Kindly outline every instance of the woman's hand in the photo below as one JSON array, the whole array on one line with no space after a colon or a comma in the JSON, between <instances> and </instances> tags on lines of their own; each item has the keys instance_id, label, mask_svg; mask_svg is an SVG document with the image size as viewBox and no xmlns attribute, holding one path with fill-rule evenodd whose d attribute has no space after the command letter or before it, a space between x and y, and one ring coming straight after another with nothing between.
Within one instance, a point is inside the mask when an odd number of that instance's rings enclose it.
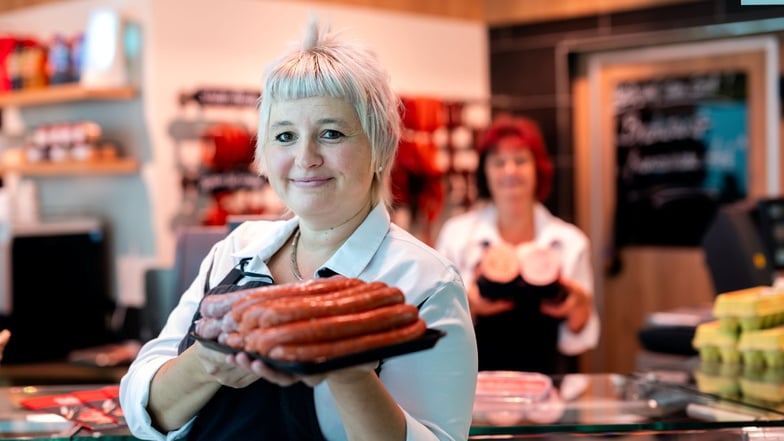
<instances>
[{"instance_id":1,"label":"woman's hand","mask_svg":"<svg viewBox=\"0 0 784 441\"><path fill-rule=\"evenodd\" d=\"M479 316L486 316L493 315L512 310L514 307L514 302L511 300L491 300L481 296L479 289L475 282L468 287L467 292L469 303L469 307L474 320Z\"/></svg>"},{"instance_id":2,"label":"woman's hand","mask_svg":"<svg viewBox=\"0 0 784 441\"><path fill-rule=\"evenodd\" d=\"M235 388L243 388L258 380L259 376L253 372L233 360L238 356L229 355L204 347L200 342L194 344L197 353L197 357L207 375L211 377L218 383L225 386ZM246 358L248 358L247 354L241 354Z\"/></svg>"},{"instance_id":3,"label":"woman's hand","mask_svg":"<svg viewBox=\"0 0 784 441\"><path fill-rule=\"evenodd\" d=\"M9 341L11 336L11 332L7 329L3 329L0 333L0 360L2 360L3 352Z\"/></svg>"},{"instance_id":4,"label":"woman's hand","mask_svg":"<svg viewBox=\"0 0 784 441\"><path fill-rule=\"evenodd\" d=\"M280 386L289 386L299 381L301 381L309 386L314 387L325 380L344 384L353 382L367 374L372 372L378 367L378 362L372 362L318 374L308 375L295 375L277 370L261 361L250 357L247 353L241 352L234 355L230 355L226 358L226 362L231 364L252 374L256 379L261 378Z\"/></svg>"},{"instance_id":5,"label":"woman's hand","mask_svg":"<svg viewBox=\"0 0 784 441\"><path fill-rule=\"evenodd\" d=\"M559 283L567 293L566 299L559 301L543 300L540 307L540 311L544 314L557 318L566 318L569 329L573 332L580 332L589 319L591 311L591 298L585 289L575 282L569 279L561 277Z\"/></svg>"},{"instance_id":6,"label":"woman's hand","mask_svg":"<svg viewBox=\"0 0 784 441\"><path fill-rule=\"evenodd\" d=\"M279 371L259 360L252 358L245 352L239 352L235 354L226 356L225 361L239 370L243 371L252 376L256 379L263 378L272 383L282 386L289 386L299 381L301 379L294 375Z\"/></svg>"},{"instance_id":7,"label":"woman's hand","mask_svg":"<svg viewBox=\"0 0 784 441\"><path fill-rule=\"evenodd\" d=\"M196 342L178 356L167 361L155 374L150 386L150 397L147 406L154 427L164 433L181 427L197 414L222 386L234 388L243 388L258 380L258 375L234 363L231 356L208 348L198 342Z\"/></svg>"}]
</instances>

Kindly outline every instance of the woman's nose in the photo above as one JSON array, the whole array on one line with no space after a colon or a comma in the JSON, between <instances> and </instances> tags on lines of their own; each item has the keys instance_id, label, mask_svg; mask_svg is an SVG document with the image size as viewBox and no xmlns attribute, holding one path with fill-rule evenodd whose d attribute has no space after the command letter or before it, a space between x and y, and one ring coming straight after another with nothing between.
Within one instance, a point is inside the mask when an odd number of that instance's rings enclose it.
<instances>
[{"instance_id":1,"label":"woman's nose","mask_svg":"<svg viewBox=\"0 0 784 441\"><path fill-rule=\"evenodd\" d=\"M509 174L512 173L516 173L517 169L517 165L514 161L506 160L505 162L504 160L502 167L502 171Z\"/></svg>"},{"instance_id":2,"label":"woman's nose","mask_svg":"<svg viewBox=\"0 0 784 441\"><path fill-rule=\"evenodd\" d=\"M297 165L303 168L309 168L321 165L323 161L318 143L314 141L304 141L298 146L296 159Z\"/></svg>"}]
</instances>

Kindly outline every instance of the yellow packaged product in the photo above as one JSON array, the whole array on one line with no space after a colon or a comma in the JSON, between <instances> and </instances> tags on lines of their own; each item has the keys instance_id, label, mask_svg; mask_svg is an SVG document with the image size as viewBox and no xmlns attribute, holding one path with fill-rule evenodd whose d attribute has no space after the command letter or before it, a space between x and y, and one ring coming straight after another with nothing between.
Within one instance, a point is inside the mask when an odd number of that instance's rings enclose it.
<instances>
[{"instance_id":1,"label":"yellow packaged product","mask_svg":"<svg viewBox=\"0 0 784 441\"><path fill-rule=\"evenodd\" d=\"M784 367L784 326L778 326L773 328L745 332L741 333L737 346L737 350L741 353L742 361L749 366L765 366L769 368L777 368Z\"/></svg>"},{"instance_id":2,"label":"yellow packaged product","mask_svg":"<svg viewBox=\"0 0 784 441\"><path fill-rule=\"evenodd\" d=\"M724 329L728 331L746 331L770 328L784 323L784 291L767 286L759 286L720 294L714 299L713 314L719 321Z\"/></svg>"},{"instance_id":3,"label":"yellow packaged product","mask_svg":"<svg viewBox=\"0 0 784 441\"><path fill-rule=\"evenodd\" d=\"M701 361L706 362L714 362L737 363L741 362L741 356L737 349L737 333L728 331L723 328L718 320L708 322L701 323L697 326L694 337L692 341L692 345L699 353Z\"/></svg>"}]
</instances>

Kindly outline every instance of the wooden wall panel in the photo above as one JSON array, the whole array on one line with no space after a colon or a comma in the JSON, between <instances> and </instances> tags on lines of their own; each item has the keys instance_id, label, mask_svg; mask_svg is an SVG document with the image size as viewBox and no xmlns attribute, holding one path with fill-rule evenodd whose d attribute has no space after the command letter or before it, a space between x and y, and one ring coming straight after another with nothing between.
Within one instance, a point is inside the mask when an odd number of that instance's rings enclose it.
<instances>
[{"instance_id":1,"label":"wooden wall panel","mask_svg":"<svg viewBox=\"0 0 784 441\"><path fill-rule=\"evenodd\" d=\"M475 21L484 21L484 9L483 0L438 1L408 0L300 0L310 3L323 3L366 8L370 8L438 16L442 17Z\"/></svg>"},{"instance_id":2,"label":"wooden wall panel","mask_svg":"<svg viewBox=\"0 0 784 441\"><path fill-rule=\"evenodd\" d=\"M297 0L302 2L331 4L388 10L393 11L416 13L476 21L484 21L484 6L482 0L441 1L417 0ZM0 13L16 9L43 4L62 2L71 0L0 0Z\"/></svg>"},{"instance_id":3,"label":"wooden wall panel","mask_svg":"<svg viewBox=\"0 0 784 441\"><path fill-rule=\"evenodd\" d=\"M16 9L50 3L53 3L65 1L66 0L0 0L0 12L8 11Z\"/></svg>"},{"instance_id":4,"label":"wooden wall panel","mask_svg":"<svg viewBox=\"0 0 784 441\"><path fill-rule=\"evenodd\" d=\"M641 9L679 3L693 2L698 0L557 0L484 0L485 20L490 26L530 23L566 19L575 17L606 13L625 10Z\"/></svg>"},{"instance_id":5,"label":"wooden wall panel","mask_svg":"<svg viewBox=\"0 0 784 441\"><path fill-rule=\"evenodd\" d=\"M527 23L563 19L592 14L651 7L670 4L690 2L695 0L458 0L444 1L422 0L299 0L311 3L325 3L421 14L474 21L482 21L492 25ZM19 8L70 0L0 0L0 13Z\"/></svg>"}]
</instances>

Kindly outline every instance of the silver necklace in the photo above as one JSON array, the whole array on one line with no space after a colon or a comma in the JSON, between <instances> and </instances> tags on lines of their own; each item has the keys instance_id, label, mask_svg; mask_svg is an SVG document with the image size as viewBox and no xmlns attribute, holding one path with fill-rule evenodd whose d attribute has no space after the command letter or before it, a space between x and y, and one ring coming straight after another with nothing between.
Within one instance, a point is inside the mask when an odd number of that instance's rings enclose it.
<instances>
[{"instance_id":1,"label":"silver necklace","mask_svg":"<svg viewBox=\"0 0 784 441\"><path fill-rule=\"evenodd\" d=\"M295 232L294 237L292 242L291 259L291 270L293 275L298 281L302 281L303 279L298 267L297 258L297 249L301 231L298 227Z\"/></svg>"}]
</instances>

